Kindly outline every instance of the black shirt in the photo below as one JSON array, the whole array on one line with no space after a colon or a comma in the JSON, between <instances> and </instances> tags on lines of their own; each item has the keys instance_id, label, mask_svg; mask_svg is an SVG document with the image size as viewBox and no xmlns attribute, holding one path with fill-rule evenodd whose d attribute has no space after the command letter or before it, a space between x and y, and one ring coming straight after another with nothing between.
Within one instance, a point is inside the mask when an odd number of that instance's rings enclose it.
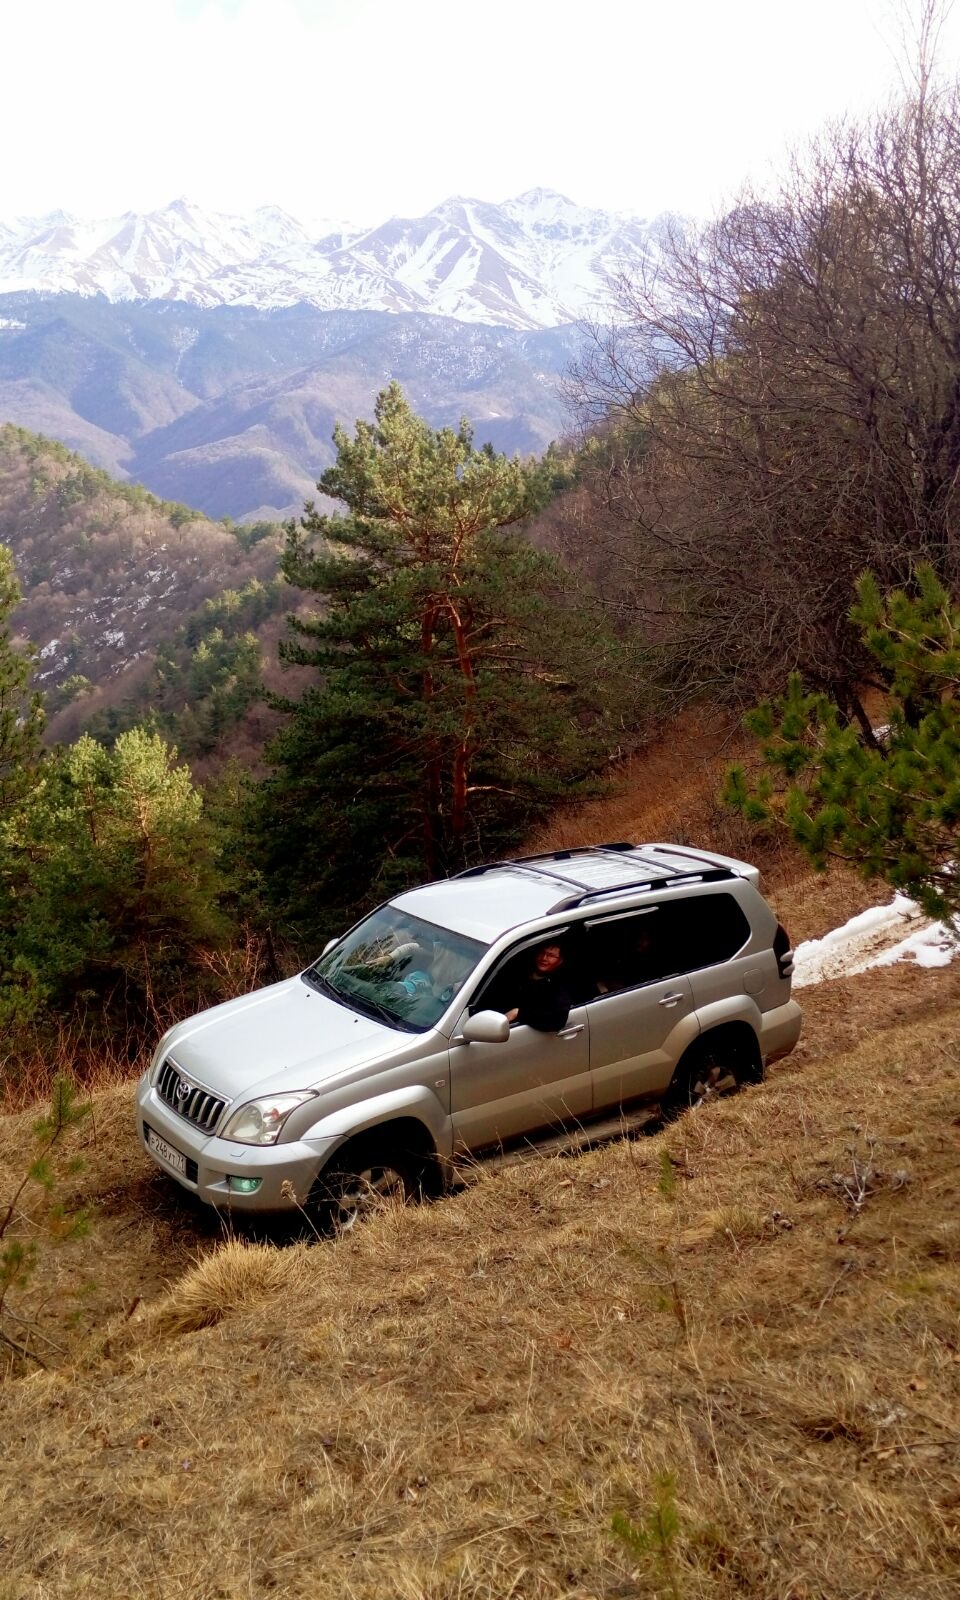
<instances>
[{"instance_id":1,"label":"black shirt","mask_svg":"<svg viewBox=\"0 0 960 1600\"><path fill-rule=\"evenodd\" d=\"M563 1028L567 1021L572 1002L564 973L559 970L548 974L529 974L520 986L515 1003L518 1009L517 1023L527 1025L539 1031L556 1032Z\"/></svg>"}]
</instances>

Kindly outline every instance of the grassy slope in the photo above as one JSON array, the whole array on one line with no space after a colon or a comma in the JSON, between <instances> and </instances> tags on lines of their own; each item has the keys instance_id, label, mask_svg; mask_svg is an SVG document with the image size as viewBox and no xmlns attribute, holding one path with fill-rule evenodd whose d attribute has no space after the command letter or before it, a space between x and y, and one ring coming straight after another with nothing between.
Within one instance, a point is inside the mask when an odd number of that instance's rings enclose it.
<instances>
[{"instance_id":1,"label":"grassy slope","mask_svg":"<svg viewBox=\"0 0 960 1600\"><path fill-rule=\"evenodd\" d=\"M98 1095L79 1185L98 1205L91 1238L45 1260L30 1304L35 1348L60 1369L12 1379L4 1388L5 1448L0 1466L0 1597L142 1595L212 1600L256 1595L575 1600L662 1594L795 1600L948 1599L960 1574L960 1180L957 1167L960 972L881 971L807 992L805 1042L763 1085L632 1143L490 1175L441 1204L385 1216L342 1244L286 1248L219 1240L213 1220L186 1205L137 1151L124 1085ZM822 932L857 902L848 880L814 884L784 861L775 877L779 910L805 934ZM608 1531L614 1511L645 1521L662 1472L674 1474L679 1525L669 1560L627 1550ZM16 1170L29 1118L0 1120L0 1165ZM674 779L674 819L707 803L694 782ZM652 798L619 797L647 837Z\"/></svg>"},{"instance_id":2,"label":"grassy slope","mask_svg":"<svg viewBox=\"0 0 960 1600\"><path fill-rule=\"evenodd\" d=\"M851 1054L778 1069L766 1085L689 1117L652 1138L486 1177L456 1198L374 1222L345 1244L287 1248L233 1242L206 1254L158 1296L145 1247L173 1221L158 1182L122 1180L132 1146L121 1095L102 1102L100 1136L115 1187L99 1267L118 1306L147 1294L129 1318L121 1310L74 1353L74 1367L8 1384L0 1498L6 1569L0 1594L216 1596L607 1596L672 1592L655 1558L630 1556L608 1533L614 1511L647 1516L658 1472L675 1474L680 1521L670 1581L682 1596L950 1596L960 1571L958 1453L960 1434L960 1227L956 1139L960 1009L955 1003L933 1019L876 1034Z\"/></svg>"}]
</instances>

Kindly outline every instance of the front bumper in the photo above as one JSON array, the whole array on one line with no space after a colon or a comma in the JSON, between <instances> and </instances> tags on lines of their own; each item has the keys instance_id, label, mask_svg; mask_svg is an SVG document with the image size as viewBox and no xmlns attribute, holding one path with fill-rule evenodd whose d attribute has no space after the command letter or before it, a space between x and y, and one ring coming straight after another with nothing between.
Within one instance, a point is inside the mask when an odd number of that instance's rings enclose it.
<instances>
[{"instance_id":1,"label":"front bumper","mask_svg":"<svg viewBox=\"0 0 960 1600\"><path fill-rule=\"evenodd\" d=\"M253 1213L274 1213L294 1210L305 1202L316 1178L338 1140L331 1139L303 1140L269 1146L253 1146L206 1135L170 1110L158 1096L144 1076L137 1088L137 1131L144 1150L158 1168L208 1204L223 1209ZM186 1159L185 1175L162 1159L151 1147L147 1138L149 1129ZM229 1187L229 1177L260 1178L260 1186L252 1193L239 1192ZM294 1198L282 1192L284 1184L290 1184Z\"/></svg>"},{"instance_id":2,"label":"front bumper","mask_svg":"<svg viewBox=\"0 0 960 1600\"><path fill-rule=\"evenodd\" d=\"M761 1013L760 1047L764 1061L769 1063L791 1053L799 1039L802 1025L802 1014L800 1006L791 1000L773 1010Z\"/></svg>"}]
</instances>

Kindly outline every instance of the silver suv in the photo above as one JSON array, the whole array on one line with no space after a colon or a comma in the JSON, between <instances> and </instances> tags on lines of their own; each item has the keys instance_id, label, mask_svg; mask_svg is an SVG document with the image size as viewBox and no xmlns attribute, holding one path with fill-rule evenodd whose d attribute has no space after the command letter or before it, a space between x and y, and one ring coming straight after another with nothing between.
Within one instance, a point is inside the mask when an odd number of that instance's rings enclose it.
<instances>
[{"instance_id":1,"label":"silver suv","mask_svg":"<svg viewBox=\"0 0 960 1600\"><path fill-rule=\"evenodd\" d=\"M502 1153L516 1146L625 1126L654 1107L675 1108L761 1077L765 1063L791 1052L800 1034L801 1010L791 998L792 955L787 935L762 897L756 868L726 857L671 845L616 843L498 862L399 895L328 946L319 960L300 975L197 1014L165 1034L137 1093L138 1128L146 1149L158 1166L207 1203L246 1212L275 1212L303 1206L333 1229L349 1227L367 1207L449 1182L460 1158Z\"/></svg>"}]
</instances>

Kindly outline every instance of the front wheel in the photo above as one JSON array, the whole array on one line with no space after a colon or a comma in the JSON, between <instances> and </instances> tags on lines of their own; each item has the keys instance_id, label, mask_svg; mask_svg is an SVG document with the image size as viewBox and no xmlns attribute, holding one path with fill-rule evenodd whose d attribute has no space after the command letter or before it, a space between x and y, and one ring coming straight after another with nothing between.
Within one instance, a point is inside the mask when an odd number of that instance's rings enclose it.
<instances>
[{"instance_id":1,"label":"front wheel","mask_svg":"<svg viewBox=\"0 0 960 1600\"><path fill-rule=\"evenodd\" d=\"M318 1177L311 1195L311 1208L324 1231L336 1236L351 1232L363 1221L409 1202L417 1196L422 1186L422 1180L411 1163L396 1155L370 1150L363 1152L358 1150L352 1160L347 1151Z\"/></svg>"}]
</instances>

